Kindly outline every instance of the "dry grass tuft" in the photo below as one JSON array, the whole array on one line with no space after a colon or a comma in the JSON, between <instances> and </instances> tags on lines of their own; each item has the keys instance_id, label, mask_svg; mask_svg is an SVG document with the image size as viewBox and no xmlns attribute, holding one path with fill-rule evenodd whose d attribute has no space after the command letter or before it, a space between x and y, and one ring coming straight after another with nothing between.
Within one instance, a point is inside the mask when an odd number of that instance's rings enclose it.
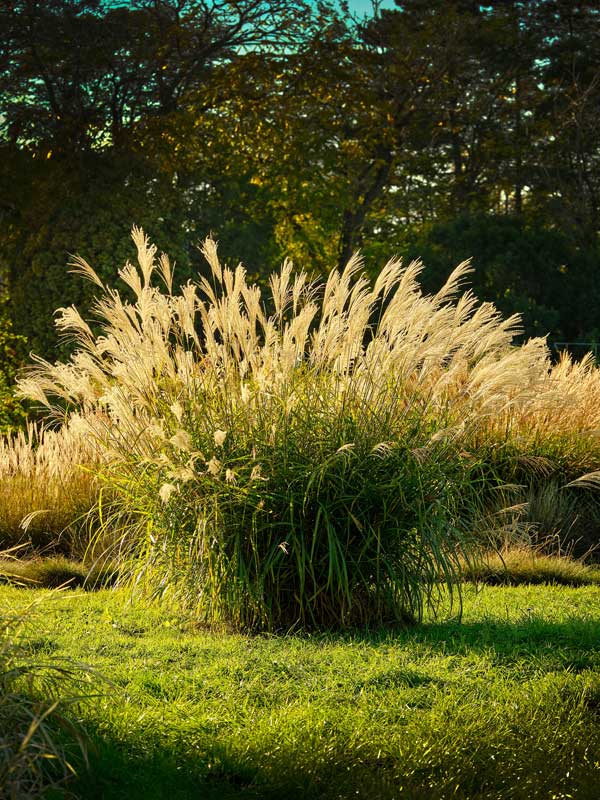
<instances>
[{"instance_id":1,"label":"dry grass tuft","mask_svg":"<svg viewBox=\"0 0 600 800\"><path fill-rule=\"evenodd\" d=\"M500 552L489 554L477 564L465 565L464 578L470 581L495 585L550 584L577 586L600 585L600 568L584 563L580 560L558 555L549 555L534 548L523 546L519 547L510 547Z\"/></svg>"}]
</instances>

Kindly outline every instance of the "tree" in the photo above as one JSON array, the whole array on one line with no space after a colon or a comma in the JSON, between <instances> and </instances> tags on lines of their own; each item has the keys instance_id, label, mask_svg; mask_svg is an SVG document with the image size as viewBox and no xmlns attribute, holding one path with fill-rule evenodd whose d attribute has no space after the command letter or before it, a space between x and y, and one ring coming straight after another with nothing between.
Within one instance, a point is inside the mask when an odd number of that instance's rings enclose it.
<instances>
[{"instance_id":1,"label":"tree","mask_svg":"<svg viewBox=\"0 0 600 800\"><path fill-rule=\"evenodd\" d=\"M4 158L0 170L0 242L0 268L9 288L11 313L18 331L26 334L31 348L48 356L56 352L57 344L50 316L55 307L75 302L85 307L92 298L67 273L68 253L82 252L112 276L128 251L127 243L132 222L145 226L158 243L177 257L179 278L186 279L194 259L193 243L199 188L207 187L202 204L208 223L221 218L213 200L222 208L231 199L232 185L215 198L203 167L210 162L209 141L202 141L202 157L192 175L178 154L179 125L191 104L195 120L206 118L207 126L230 95L226 66L249 54L289 47L311 27L312 11L302 0L259 1L143 0L124 6L93 0L16 0L0 8L0 25L6 33L0 53L0 92L5 101L0 112L0 134ZM229 226L235 228L235 214Z\"/></svg>"},{"instance_id":2,"label":"tree","mask_svg":"<svg viewBox=\"0 0 600 800\"><path fill-rule=\"evenodd\" d=\"M119 143L127 130L149 115L168 115L178 109L190 92L206 83L215 64L222 63L243 50L288 46L311 20L310 6L302 0L242 0L232 3L221 0L139 0L129 5L114 5L104 0L12 0L0 9L0 26L5 33L0 53L0 93L7 98L2 128L9 141L68 154L87 148Z\"/></svg>"},{"instance_id":3,"label":"tree","mask_svg":"<svg viewBox=\"0 0 600 800\"><path fill-rule=\"evenodd\" d=\"M23 425L26 419L26 411L23 403L16 398L12 390L18 370L23 365L19 353L24 343L24 338L19 336L14 333L11 319L6 312L7 297L0 285L0 434L10 433Z\"/></svg>"},{"instance_id":4,"label":"tree","mask_svg":"<svg viewBox=\"0 0 600 800\"><path fill-rule=\"evenodd\" d=\"M600 259L600 248L591 251L580 247L574 238L536 223L529 223L519 216L477 214L460 216L446 222L439 222L420 232L414 232L403 249L407 260L421 257L424 263L423 284L426 290L435 292L443 285L452 266L466 259L472 258L473 271L469 283L481 299L494 302L506 316L518 312L522 318L525 338L550 335L550 341L595 341L599 335L598 312L600 305L600 289L596 278L597 266Z\"/></svg>"},{"instance_id":5,"label":"tree","mask_svg":"<svg viewBox=\"0 0 600 800\"><path fill-rule=\"evenodd\" d=\"M599 167L598 137L600 80L595 58L600 31L600 16L591 0L577 4L559 0L492 0L485 4L464 0L398 0L395 6L358 20L326 3L202 0L138 0L121 6L100 0L14 0L0 9L0 21L7 33L0 57L0 90L6 100L0 113L4 158L0 170L0 270L8 276L16 331L27 334L33 347L54 348L48 311L55 305L84 300L65 276L66 252L81 251L112 272L121 259L132 221L145 225L163 247L176 253L182 278L195 266L194 239L213 233L226 260L242 258L257 281L286 255L315 273L343 264L358 247L376 268L394 251L405 251L411 240L443 226L490 232L503 230L510 238L546 230L562 262L542 247L548 267L515 246L506 271L498 263L485 270L491 282L481 287L486 297L526 310L528 330L589 331L598 305L573 314L550 298L550 289L580 298L597 266ZM476 261L486 249L484 234L467 238ZM567 272L554 274L563 262Z\"/></svg>"},{"instance_id":6,"label":"tree","mask_svg":"<svg viewBox=\"0 0 600 800\"><path fill-rule=\"evenodd\" d=\"M600 8L591 0L576 3L555 1L539 4L539 24L545 34L539 56L542 66L540 79L543 89L537 113L543 132L536 143L537 169L532 198L537 211L547 217L556 219L562 229L573 231L583 246L595 247L600 230L600 145L597 134L600 121L600 68L597 57L600 46Z\"/></svg>"}]
</instances>

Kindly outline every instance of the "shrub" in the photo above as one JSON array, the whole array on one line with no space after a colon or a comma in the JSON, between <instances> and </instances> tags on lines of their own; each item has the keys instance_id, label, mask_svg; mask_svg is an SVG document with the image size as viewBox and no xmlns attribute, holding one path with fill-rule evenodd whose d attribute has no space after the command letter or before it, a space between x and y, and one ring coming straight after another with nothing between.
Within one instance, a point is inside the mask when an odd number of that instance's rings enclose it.
<instances>
[{"instance_id":1,"label":"shrub","mask_svg":"<svg viewBox=\"0 0 600 800\"><path fill-rule=\"evenodd\" d=\"M117 499L101 512L105 527L126 519L117 548L122 565L128 564L134 585L176 597L206 621L270 629L298 624L328 626L420 617L425 603L434 601L440 573L450 588L455 585L462 557L471 560L482 542L472 535L474 521L491 492L548 431L548 419L556 419L558 436L571 436L568 402L578 391L573 379L588 373L568 363L552 370L544 341L536 338L519 347L511 345L518 318L503 319L494 307L458 290L469 266L461 263L438 293L426 297L417 286L420 264L389 261L371 287L355 257L342 273L332 272L322 287L286 264L270 280L269 312L258 287L248 285L243 267L222 268L212 239L202 248L213 275L173 293L171 268L166 255L159 259L141 230L133 229L140 270L129 263L118 273L137 297L133 304L105 286L85 260L77 259L74 267L103 290L94 308L102 329L97 337L75 308L62 309L57 322L60 331L74 336L78 346L67 364L52 364L40 359L21 391L50 408L54 399L84 412L87 425L108 452L103 478ZM162 292L151 281L156 274L164 284Z\"/></svg>"},{"instance_id":2,"label":"shrub","mask_svg":"<svg viewBox=\"0 0 600 800\"><path fill-rule=\"evenodd\" d=\"M12 322L6 312L7 298L0 286L0 434L11 432L24 426L26 419L26 411L22 403L15 395L14 388L17 372L21 364L17 350L25 344L25 337L16 335L13 331Z\"/></svg>"}]
</instances>

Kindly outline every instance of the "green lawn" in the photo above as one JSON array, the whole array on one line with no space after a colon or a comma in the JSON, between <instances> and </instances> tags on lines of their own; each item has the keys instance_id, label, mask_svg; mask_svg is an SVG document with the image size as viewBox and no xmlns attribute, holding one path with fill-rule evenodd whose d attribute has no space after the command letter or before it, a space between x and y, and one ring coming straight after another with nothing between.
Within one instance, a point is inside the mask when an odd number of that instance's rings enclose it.
<instances>
[{"instance_id":1,"label":"green lawn","mask_svg":"<svg viewBox=\"0 0 600 800\"><path fill-rule=\"evenodd\" d=\"M591 798L600 797L600 587L523 586L467 588L463 621L428 622L409 631L378 631L348 635L242 636L194 630L157 608L127 606L120 592L56 593L48 596L42 628L32 632L32 646L41 654L65 655L92 664L114 683L100 698L88 701L80 713L93 742L89 769L70 787L79 798L169 798L428 798ZM0 586L0 602L4 607L21 608L43 592Z\"/></svg>"}]
</instances>

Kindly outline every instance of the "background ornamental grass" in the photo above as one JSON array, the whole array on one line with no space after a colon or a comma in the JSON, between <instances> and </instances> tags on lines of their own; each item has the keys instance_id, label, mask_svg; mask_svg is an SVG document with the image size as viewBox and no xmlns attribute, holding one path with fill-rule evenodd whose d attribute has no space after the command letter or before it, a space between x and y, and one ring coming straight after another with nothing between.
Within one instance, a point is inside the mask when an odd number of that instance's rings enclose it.
<instances>
[{"instance_id":1,"label":"background ornamental grass","mask_svg":"<svg viewBox=\"0 0 600 800\"><path fill-rule=\"evenodd\" d=\"M28 423L25 429L0 438L0 548L19 547L21 555L29 552L62 553L80 559L86 554L89 542L89 512L96 502L100 488L96 475L102 460L102 452L93 438L85 435L87 424L82 427L78 414L72 414L66 424L52 430L42 424Z\"/></svg>"},{"instance_id":2,"label":"background ornamental grass","mask_svg":"<svg viewBox=\"0 0 600 800\"><path fill-rule=\"evenodd\" d=\"M69 362L53 364L38 358L20 392L49 408L76 412L78 429L102 456L97 471L103 490L95 506L96 554L108 546L123 578L139 589L179 602L201 621L258 629L351 625L420 619L425 604L435 604L441 582L454 589L467 563L476 562L481 551L519 532L531 537L550 533L527 515L529 495L552 483L556 492L569 491L572 513L593 540L598 505L591 491L600 465L600 381L592 359L552 365L543 339L512 345L519 319L504 320L496 309L460 288L470 268L463 262L436 295L424 296L417 282L421 264L388 261L372 286L355 256L342 273L334 270L321 286L287 262L271 277L268 297L247 282L243 266L230 269L220 264L215 243L208 238L202 248L212 275L174 290L171 264L134 228L139 267L128 263L118 273L135 297L132 303L104 284L83 258L73 268L98 286L94 331L74 307L62 309L56 326L77 343Z\"/></svg>"}]
</instances>

